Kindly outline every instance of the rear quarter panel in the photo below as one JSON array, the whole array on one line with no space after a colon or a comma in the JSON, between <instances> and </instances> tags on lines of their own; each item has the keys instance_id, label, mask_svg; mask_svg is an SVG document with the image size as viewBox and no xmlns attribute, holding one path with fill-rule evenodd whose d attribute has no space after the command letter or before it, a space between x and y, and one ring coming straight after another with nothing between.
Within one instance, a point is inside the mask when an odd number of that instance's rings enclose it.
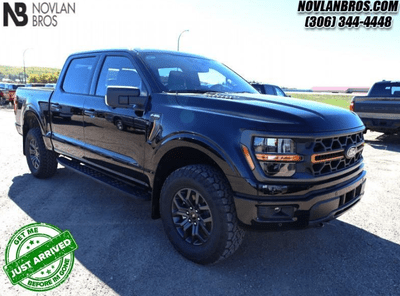
<instances>
[{"instance_id":1,"label":"rear quarter panel","mask_svg":"<svg viewBox=\"0 0 400 296\"><path fill-rule=\"evenodd\" d=\"M15 111L17 131L21 134L23 134L23 127L25 123L26 115L30 114L35 116L37 120L42 131L43 136L50 131L49 112L49 101L52 95L53 91L49 89L39 88L28 88L24 87L22 88L18 88L16 94L16 107Z\"/></svg>"}]
</instances>

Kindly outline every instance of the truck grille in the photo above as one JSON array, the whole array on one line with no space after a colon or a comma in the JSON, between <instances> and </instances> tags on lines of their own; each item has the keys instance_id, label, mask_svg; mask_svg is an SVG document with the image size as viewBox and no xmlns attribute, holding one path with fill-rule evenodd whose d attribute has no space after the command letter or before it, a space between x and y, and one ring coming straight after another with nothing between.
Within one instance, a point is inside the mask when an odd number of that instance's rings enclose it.
<instances>
[{"instance_id":1,"label":"truck grille","mask_svg":"<svg viewBox=\"0 0 400 296\"><path fill-rule=\"evenodd\" d=\"M346 169L357 164L362 161L362 153L364 145L363 131L358 133L337 137L316 139L313 144L313 154L311 158L311 168L314 176L320 176Z\"/></svg>"}]
</instances>

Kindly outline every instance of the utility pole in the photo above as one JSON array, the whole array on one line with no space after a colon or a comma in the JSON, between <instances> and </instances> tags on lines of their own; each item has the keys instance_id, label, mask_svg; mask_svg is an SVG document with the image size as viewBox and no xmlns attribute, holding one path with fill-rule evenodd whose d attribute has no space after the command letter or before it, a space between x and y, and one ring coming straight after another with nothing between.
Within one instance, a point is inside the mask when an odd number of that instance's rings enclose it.
<instances>
[{"instance_id":1,"label":"utility pole","mask_svg":"<svg viewBox=\"0 0 400 296\"><path fill-rule=\"evenodd\" d=\"M24 84L26 84L26 78L25 63L25 54L27 50L31 49L32 48L28 48L24 50L23 55L23 61L24 73L24 77L23 81L24 79Z\"/></svg>"}]
</instances>

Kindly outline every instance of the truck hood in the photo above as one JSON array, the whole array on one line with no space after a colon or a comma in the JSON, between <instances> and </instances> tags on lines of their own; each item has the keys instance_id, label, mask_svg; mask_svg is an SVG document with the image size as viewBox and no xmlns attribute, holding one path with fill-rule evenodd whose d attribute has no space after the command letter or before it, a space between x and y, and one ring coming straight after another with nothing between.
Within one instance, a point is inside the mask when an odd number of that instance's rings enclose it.
<instances>
[{"instance_id":1,"label":"truck hood","mask_svg":"<svg viewBox=\"0 0 400 296\"><path fill-rule=\"evenodd\" d=\"M217 113L224 116L240 118L249 122L246 124L252 127L244 126L241 128L261 129L273 132L302 133L321 133L342 131L364 127L359 117L354 113L345 109L318 102L284 97L273 96L258 94L216 93L208 93L206 94L178 94L176 98L179 104L185 108L190 109L194 112L204 111L208 114L213 113ZM268 124L266 129L264 125L260 126L260 123Z\"/></svg>"}]
</instances>

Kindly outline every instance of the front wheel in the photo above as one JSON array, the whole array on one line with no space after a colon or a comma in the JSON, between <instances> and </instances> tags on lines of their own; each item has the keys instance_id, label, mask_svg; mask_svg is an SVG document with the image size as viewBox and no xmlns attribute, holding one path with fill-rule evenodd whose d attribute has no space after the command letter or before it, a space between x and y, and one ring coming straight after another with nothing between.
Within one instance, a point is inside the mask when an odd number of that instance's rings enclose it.
<instances>
[{"instance_id":1,"label":"front wheel","mask_svg":"<svg viewBox=\"0 0 400 296\"><path fill-rule=\"evenodd\" d=\"M57 165L56 154L52 151L47 150L45 146L40 128L32 128L28 133L25 139L24 147L28 165L31 172L35 177L44 179L52 176L56 173Z\"/></svg>"},{"instance_id":2,"label":"front wheel","mask_svg":"<svg viewBox=\"0 0 400 296\"><path fill-rule=\"evenodd\" d=\"M177 251L190 260L202 264L210 264L226 258L233 254L239 247L244 236L244 230L239 227L231 189L225 177L213 167L205 165L190 165L177 170L168 177L161 191L160 206L161 216L167 236Z\"/></svg>"}]
</instances>

